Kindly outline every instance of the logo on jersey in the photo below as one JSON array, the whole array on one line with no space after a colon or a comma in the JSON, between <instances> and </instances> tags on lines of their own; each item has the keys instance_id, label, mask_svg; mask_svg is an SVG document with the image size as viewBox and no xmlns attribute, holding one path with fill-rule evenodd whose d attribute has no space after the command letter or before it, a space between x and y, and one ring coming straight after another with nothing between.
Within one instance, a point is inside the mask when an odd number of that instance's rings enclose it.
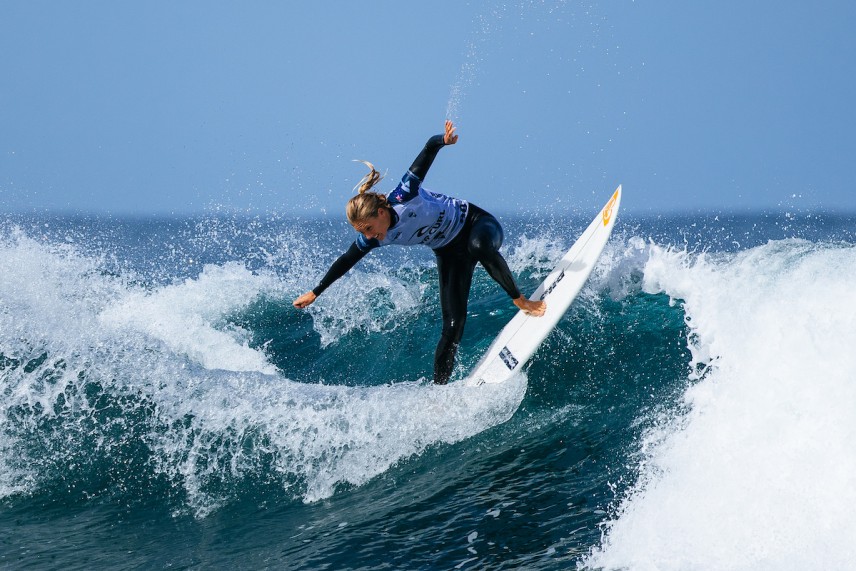
<instances>
[{"instance_id":1,"label":"logo on jersey","mask_svg":"<svg viewBox=\"0 0 856 571\"><path fill-rule=\"evenodd\" d=\"M442 232L435 236L435 233L439 230L442 225L446 215L445 211L441 211L436 221L431 226L423 226L416 230L412 236L421 238L421 243L426 243L435 238L441 239L446 235Z\"/></svg>"}]
</instances>

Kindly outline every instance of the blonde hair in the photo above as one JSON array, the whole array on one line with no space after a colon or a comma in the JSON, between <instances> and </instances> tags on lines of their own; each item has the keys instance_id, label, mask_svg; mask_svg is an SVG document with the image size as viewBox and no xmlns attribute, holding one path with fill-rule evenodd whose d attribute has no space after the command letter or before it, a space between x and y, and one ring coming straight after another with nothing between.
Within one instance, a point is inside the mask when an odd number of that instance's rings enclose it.
<instances>
[{"instance_id":1,"label":"blonde hair","mask_svg":"<svg viewBox=\"0 0 856 571\"><path fill-rule=\"evenodd\" d=\"M375 168L372 164L366 161L355 161L364 163L371 170L368 174L364 176L354 188L358 190L358 194L349 200L346 207L346 214L350 223L354 223L366 220L377 215L378 209L388 207L389 205L386 197L382 194L369 191L384 177Z\"/></svg>"}]
</instances>

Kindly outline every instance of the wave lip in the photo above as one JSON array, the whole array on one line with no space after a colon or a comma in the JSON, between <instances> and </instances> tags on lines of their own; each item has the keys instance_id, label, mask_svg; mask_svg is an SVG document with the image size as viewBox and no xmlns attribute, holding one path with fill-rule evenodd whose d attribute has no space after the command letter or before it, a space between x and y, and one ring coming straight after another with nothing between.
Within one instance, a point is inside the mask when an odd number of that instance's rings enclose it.
<instances>
[{"instance_id":1,"label":"wave lip","mask_svg":"<svg viewBox=\"0 0 856 571\"><path fill-rule=\"evenodd\" d=\"M856 517L851 507L856 504L856 416L856 356L852 349L856 341L856 248L844 245L817 245L800 240L784 240L730 255L696 255L654 247L643 275L647 292L664 292L684 305L698 382L685 392L686 415L665 421L646 435L641 449L640 480L618 508L616 518L606 525L603 544L585 561L587 566L609 569L849 569L856 563Z\"/></svg>"},{"instance_id":2,"label":"wave lip","mask_svg":"<svg viewBox=\"0 0 856 571\"><path fill-rule=\"evenodd\" d=\"M249 333L235 326L222 327L223 317L246 308L252 301L264 293L274 294L280 288L276 279L273 275L260 275L249 271L241 264L232 262L221 266L207 265L196 280L187 279L183 283L164 287L152 292L141 290L130 291L115 303L104 309L99 316L100 322L107 328L135 331L160 341L174 353L186 355L206 368L236 371L254 371L273 375L278 371L260 351L249 347Z\"/></svg>"}]
</instances>

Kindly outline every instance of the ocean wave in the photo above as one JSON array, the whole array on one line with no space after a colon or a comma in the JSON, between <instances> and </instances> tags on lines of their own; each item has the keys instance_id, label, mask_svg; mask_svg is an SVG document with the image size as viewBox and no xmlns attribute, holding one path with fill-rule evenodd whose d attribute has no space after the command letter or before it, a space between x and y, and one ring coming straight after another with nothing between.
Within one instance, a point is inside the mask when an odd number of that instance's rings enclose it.
<instances>
[{"instance_id":1,"label":"ocean wave","mask_svg":"<svg viewBox=\"0 0 856 571\"><path fill-rule=\"evenodd\" d=\"M685 414L663 418L648 431L642 441L638 483L631 488L617 508L616 517L606 525L604 541L586 562L589 567L612 569L763 569L848 568L856 558L856 519L849 508L856 500L856 457L851 446L856 432L852 412L856 406L856 357L851 349L856 340L856 294L852 288L856 275L856 250L852 245L787 239L733 253L699 253L653 245L644 270L644 291L667 293L685 312L692 355L691 370L696 382L684 393Z\"/></svg>"},{"instance_id":2,"label":"ocean wave","mask_svg":"<svg viewBox=\"0 0 856 571\"><path fill-rule=\"evenodd\" d=\"M312 502L329 496L341 486L362 484L405 459L439 443L457 442L507 420L521 403L526 385L525 376L495 389L476 390L458 385L438 387L415 381L369 386L341 386L294 382L283 376L265 352L266 340L254 338L254 330L236 324L258 303L277 301L285 308L295 292L269 270L253 271L236 262L205 266L197 276L162 285L142 285L135 277L105 272L103 261L81 254L74 246L43 243L20 232L0 243L0 268L8 277L0 283L2 334L0 339L1 413L8 423L0 439L1 458L0 491L6 496L41 493L63 498L118 494L126 501L145 501L153 492L178 510L189 509L199 517L207 515L252 487L275 481L287 497ZM370 274L351 281L360 288L365 280L380 281L382 287L396 286L394 280ZM413 306L423 286L401 285L402 296ZM366 320L382 330L384 317L343 317L347 325Z\"/></svg>"}]
</instances>

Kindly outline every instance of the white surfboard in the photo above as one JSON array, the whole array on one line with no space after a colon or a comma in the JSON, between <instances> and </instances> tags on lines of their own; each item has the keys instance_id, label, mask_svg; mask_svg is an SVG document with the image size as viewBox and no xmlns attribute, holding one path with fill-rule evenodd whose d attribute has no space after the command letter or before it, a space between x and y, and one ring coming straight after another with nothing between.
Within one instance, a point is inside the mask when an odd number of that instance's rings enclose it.
<instances>
[{"instance_id":1,"label":"white surfboard","mask_svg":"<svg viewBox=\"0 0 856 571\"><path fill-rule=\"evenodd\" d=\"M505 326L476 366L472 374L462 382L467 385L478 385L503 382L523 367L566 312L591 273L611 234L617 215L621 198L620 184L610 199L584 232L558 263L541 285L535 290L530 299L547 301L546 313L540 317L531 317L521 311Z\"/></svg>"}]
</instances>

